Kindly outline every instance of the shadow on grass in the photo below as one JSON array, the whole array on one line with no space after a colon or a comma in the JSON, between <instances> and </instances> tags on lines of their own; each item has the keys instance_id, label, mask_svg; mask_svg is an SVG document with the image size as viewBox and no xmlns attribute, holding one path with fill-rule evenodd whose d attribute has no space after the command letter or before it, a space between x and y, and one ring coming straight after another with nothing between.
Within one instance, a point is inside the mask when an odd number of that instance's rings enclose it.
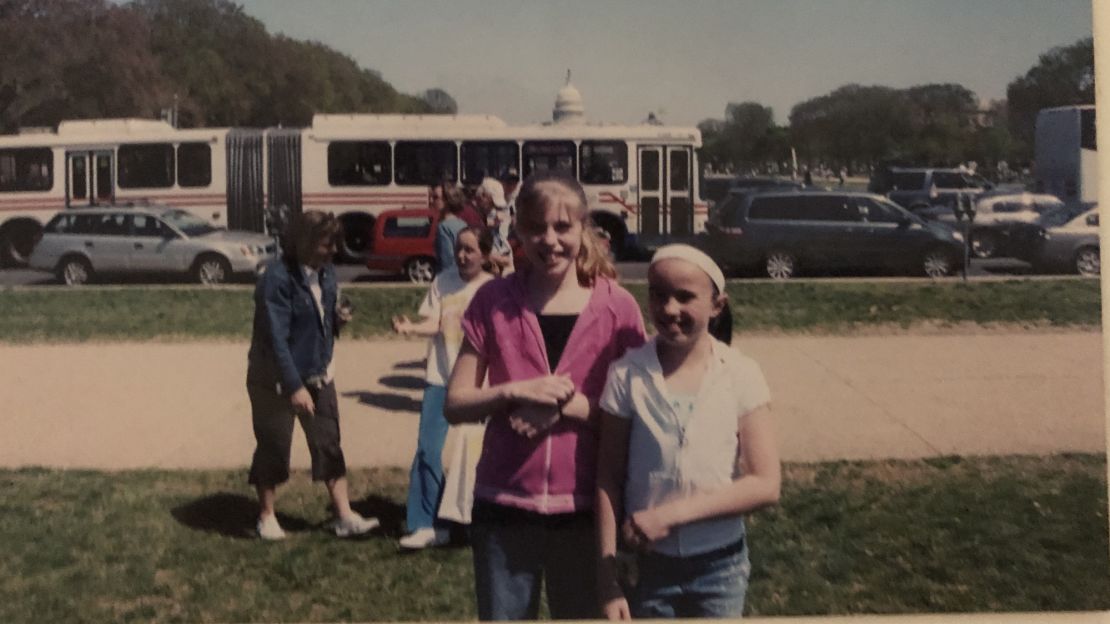
<instances>
[{"instance_id":1,"label":"shadow on grass","mask_svg":"<svg viewBox=\"0 0 1110 624\"><path fill-rule=\"evenodd\" d=\"M390 375L379 378L378 382L385 387L397 389L418 390L423 390L426 384L425 380L419 377L408 375Z\"/></svg>"},{"instance_id":2,"label":"shadow on grass","mask_svg":"<svg viewBox=\"0 0 1110 624\"><path fill-rule=\"evenodd\" d=\"M203 497L172 509L171 514L178 522L194 530L216 533L235 538L254 539L258 514L258 505L255 500L244 495L221 492ZM296 532L317 528L303 519L278 512L277 516L280 524L287 531Z\"/></svg>"},{"instance_id":3,"label":"shadow on grass","mask_svg":"<svg viewBox=\"0 0 1110 624\"><path fill-rule=\"evenodd\" d=\"M419 413L421 405L421 401L410 396L390 393L360 392L344 392L343 397L353 397L363 404L391 411L406 411Z\"/></svg>"},{"instance_id":4,"label":"shadow on grass","mask_svg":"<svg viewBox=\"0 0 1110 624\"><path fill-rule=\"evenodd\" d=\"M376 534L394 538L400 537L404 532L406 511L404 506L386 497L373 494L369 494L361 499L351 502L351 508L365 517L377 517L381 524L380 532L375 531Z\"/></svg>"}]
</instances>

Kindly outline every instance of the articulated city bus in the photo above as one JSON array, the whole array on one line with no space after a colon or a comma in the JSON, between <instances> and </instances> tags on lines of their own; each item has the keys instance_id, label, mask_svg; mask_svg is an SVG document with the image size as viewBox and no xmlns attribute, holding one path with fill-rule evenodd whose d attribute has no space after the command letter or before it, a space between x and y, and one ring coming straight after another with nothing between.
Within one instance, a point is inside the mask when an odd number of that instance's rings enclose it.
<instances>
[{"instance_id":1,"label":"articulated city bus","mask_svg":"<svg viewBox=\"0 0 1110 624\"><path fill-rule=\"evenodd\" d=\"M1052 108L1041 110L1036 118L1034 163L1035 169L1036 191L1054 194L1066 203L1080 205L1096 202L1098 193L1098 171L1096 139L1095 105L1083 105Z\"/></svg>"},{"instance_id":2,"label":"articulated city bus","mask_svg":"<svg viewBox=\"0 0 1110 624\"><path fill-rule=\"evenodd\" d=\"M537 170L560 169L577 176L586 190L595 223L609 232L617 252L635 236L686 235L703 230L707 208L698 195L696 152L702 141L697 128L654 125L608 125L563 123L511 126L496 117L472 115L331 115L315 115L311 127L255 129L225 128L176 129L164 121L132 119L64 121L54 130L0 136L0 252L8 263L26 258L43 224L59 210L107 203L150 202L181 207L227 228L266 231L268 208L318 209L336 212L346 226L345 256L358 258L376 214L388 209L425 207L427 185L444 180L475 186L484 177L527 176Z\"/></svg>"}]
</instances>

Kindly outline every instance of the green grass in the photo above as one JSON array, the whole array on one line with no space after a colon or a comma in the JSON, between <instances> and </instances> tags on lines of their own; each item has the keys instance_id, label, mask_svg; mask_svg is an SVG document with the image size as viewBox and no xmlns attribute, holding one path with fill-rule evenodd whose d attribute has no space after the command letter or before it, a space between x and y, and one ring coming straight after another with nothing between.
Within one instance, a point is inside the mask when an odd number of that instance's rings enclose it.
<instances>
[{"instance_id":1,"label":"green grass","mask_svg":"<svg viewBox=\"0 0 1110 624\"><path fill-rule=\"evenodd\" d=\"M1100 292L1097 280L1015 281L998 282L891 282L871 283L849 282L731 282L728 287L737 331L839 332L891 325L909 328L922 324L943 325L960 323L1097 328L1100 323ZM151 287L98 289L0 289L0 342L26 343L52 341L176 339L250 339L253 296L249 288L210 289ZM365 338L390 334L390 318L397 314L415 314L424 289L407 287L365 288L352 287L345 290L356 306L355 321L345 330L348 337ZM627 286L643 305L647 285L633 282Z\"/></svg>"},{"instance_id":2,"label":"green grass","mask_svg":"<svg viewBox=\"0 0 1110 624\"><path fill-rule=\"evenodd\" d=\"M395 543L402 525L405 476L400 470L359 470L350 475L357 500L355 509L382 517L384 533L349 543L328 536L320 525L327 519L323 489L299 472L281 492L278 509L291 537L283 543L264 543L248 538L256 511L243 471L135 471L115 473L27 469L0 472L4 495L0 502L0 622L214 621L463 620L475 618L470 553L464 545L416 554L400 554ZM754 566L747 611L755 615L1110 609L1110 563L1107 558L1106 473L1105 456L1064 455L1042 458L941 459L922 461L844 462L787 466L781 507L756 514L749 524Z\"/></svg>"}]
</instances>

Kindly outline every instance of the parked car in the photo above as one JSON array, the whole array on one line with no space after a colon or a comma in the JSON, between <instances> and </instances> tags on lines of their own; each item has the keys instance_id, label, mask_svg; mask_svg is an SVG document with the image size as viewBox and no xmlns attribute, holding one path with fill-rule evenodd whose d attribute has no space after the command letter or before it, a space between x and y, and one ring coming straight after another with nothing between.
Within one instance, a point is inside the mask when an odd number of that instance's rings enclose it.
<instances>
[{"instance_id":1,"label":"parked car","mask_svg":"<svg viewBox=\"0 0 1110 624\"><path fill-rule=\"evenodd\" d=\"M972 226L969 244L973 253L980 258L1012 255L1011 234L1017 224L1035 222L1041 214L1064 207L1064 202L1051 194L1007 193L1005 194L988 194L981 196L976 203L976 211Z\"/></svg>"},{"instance_id":2,"label":"parked car","mask_svg":"<svg viewBox=\"0 0 1110 624\"><path fill-rule=\"evenodd\" d=\"M428 283L434 278L438 270L435 257L435 235L439 220L439 211L424 209L402 209L382 212L374 222L366 252L366 267L372 270L403 274L414 283Z\"/></svg>"},{"instance_id":3,"label":"parked car","mask_svg":"<svg viewBox=\"0 0 1110 624\"><path fill-rule=\"evenodd\" d=\"M48 222L29 259L32 268L54 272L59 282L69 285L85 284L97 277L118 274L144 274L165 273L185 275L202 284L222 284L237 274L255 274L263 270L267 262L278 252L273 238L258 233L226 230L183 210L166 206L141 207L104 207L73 209L60 212Z\"/></svg>"},{"instance_id":4,"label":"parked car","mask_svg":"<svg viewBox=\"0 0 1110 624\"><path fill-rule=\"evenodd\" d=\"M945 204L948 198L953 198L962 193L978 194L993 189L993 184L979 176L963 169L953 168L921 168L891 167L879 170L870 182L868 190L874 193L887 195L889 199L903 207L913 211L925 209L938 204Z\"/></svg>"},{"instance_id":5,"label":"parked car","mask_svg":"<svg viewBox=\"0 0 1110 624\"><path fill-rule=\"evenodd\" d=\"M1019 225L1014 234L1016 255L1021 259L1031 263L1039 270L1064 270L1086 276L1098 276L1100 271L1099 213L1097 205L1079 213L1073 207L1063 207L1044 213L1033 223Z\"/></svg>"},{"instance_id":6,"label":"parked car","mask_svg":"<svg viewBox=\"0 0 1110 624\"><path fill-rule=\"evenodd\" d=\"M963 252L963 237L952 229L925 221L881 196L863 193L804 190L751 193L733 191L707 226L706 251L724 266L741 271L755 270L777 279L791 278L803 270L847 269L914 271L933 277L947 275L955 269Z\"/></svg>"}]
</instances>

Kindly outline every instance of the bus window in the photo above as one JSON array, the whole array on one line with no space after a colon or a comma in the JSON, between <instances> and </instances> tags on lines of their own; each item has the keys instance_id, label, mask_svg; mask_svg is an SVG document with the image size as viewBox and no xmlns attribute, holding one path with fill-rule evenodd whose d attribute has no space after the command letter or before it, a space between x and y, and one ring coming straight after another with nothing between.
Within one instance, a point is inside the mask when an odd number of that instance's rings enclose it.
<instances>
[{"instance_id":1,"label":"bus window","mask_svg":"<svg viewBox=\"0 0 1110 624\"><path fill-rule=\"evenodd\" d=\"M178 148L177 169L177 176L178 184L182 187L208 187L212 182L211 148L206 142L181 143Z\"/></svg>"},{"instance_id":2,"label":"bus window","mask_svg":"<svg viewBox=\"0 0 1110 624\"><path fill-rule=\"evenodd\" d=\"M519 147L515 141L464 141L461 146L462 166L462 182L467 185L477 185L486 177L493 177L501 181L509 175L518 175L519 159Z\"/></svg>"},{"instance_id":3,"label":"bus window","mask_svg":"<svg viewBox=\"0 0 1110 624\"><path fill-rule=\"evenodd\" d=\"M388 185L392 179L389 143L385 141L336 141L329 143L327 156L328 176L329 184L333 186L375 186Z\"/></svg>"},{"instance_id":4,"label":"bus window","mask_svg":"<svg viewBox=\"0 0 1110 624\"><path fill-rule=\"evenodd\" d=\"M169 144L122 144L118 151L118 184L120 188L167 188L173 186L175 165L174 148Z\"/></svg>"},{"instance_id":5,"label":"bus window","mask_svg":"<svg viewBox=\"0 0 1110 624\"><path fill-rule=\"evenodd\" d=\"M0 192L43 191L51 189L53 185L53 157L52 150L47 148L0 149Z\"/></svg>"},{"instance_id":6,"label":"bus window","mask_svg":"<svg viewBox=\"0 0 1110 624\"><path fill-rule=\"evenodd\" d=\"M1081 128L1080 145L1082 149L1096 150L1096 124L1095 109L1092 108L1080 109L1080 124Z\"/></svg>"},{"instance_id":7,"label":"bus window","mask_svg":"<svg viewBox=\"0 0 1110 624\"><path fill-rule=\"evenodd\" d=\"M622 141L582 141L580 148L580 181L585 184L622 184L627 181L628 155L627 144Z\"/></svg>"},{"instance_id":8,"label":"bus window","mask_svg":"<svg viewBox=\"0 0 1110 624\"><path fill-rule=\"evenodd\" d=\"M395 163L395 182L400 185L415 185L428 186L444 181L455 182L458 178L457 174L456 143L448 141L398 141L394 147Z\"/></svg>"},{"instance_id":9,"label":"bus window","mask_svg":"<svg viewBox=\"0 0 1110 624\"><path fill-rule=\"evenodd\" d=\"M525 178L535 172L542 172L556 170L574 176L576 172L576 147L573 141L526 141L523 145L523 174Z\"/></svg>"}]
</instances>

